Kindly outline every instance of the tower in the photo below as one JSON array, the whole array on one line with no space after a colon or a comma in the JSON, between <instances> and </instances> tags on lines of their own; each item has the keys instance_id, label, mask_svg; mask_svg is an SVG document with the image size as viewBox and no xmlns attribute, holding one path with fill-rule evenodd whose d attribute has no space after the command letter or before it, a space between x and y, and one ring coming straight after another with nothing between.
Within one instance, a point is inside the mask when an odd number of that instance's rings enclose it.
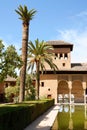
<instances>
[{"instance_id":1,"label":"tower","mask_svg":"<svg viewBox=\"0 0 87 130\"><path fill-rule=\"evenodd\" d=\"M71 67L71 52L73 49L73 44L67 43L69 42L59 41L50 41L46 42L53 46L54 50L53 51L54 54L53 61L57 66L59 69L59 70L70 69ZM46 68L49 69L51 69L47 66L46 64Z\"/></svg>"}]
</instances>

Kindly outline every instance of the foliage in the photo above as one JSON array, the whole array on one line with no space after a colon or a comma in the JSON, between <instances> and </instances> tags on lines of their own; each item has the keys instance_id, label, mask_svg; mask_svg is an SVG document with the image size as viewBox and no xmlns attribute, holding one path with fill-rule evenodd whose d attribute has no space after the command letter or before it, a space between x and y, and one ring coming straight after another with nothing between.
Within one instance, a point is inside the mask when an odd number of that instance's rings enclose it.
<instances>
[{"instance_id":1,"label":"foliage","mask_svg":"<svg viewBox=\"0 0 87 130\"><path fill-rule=\"evenodd\" d=\"M39 98L39 92L40 78L40 71L43 73L44 70L46 70L45 66L46 64L44 63L47 63L50 67L50 68L54 70L54 71L58 69L57 67L53 62L53 55L54 57L53 51L53 47L49 44L43 41L40 42L37 38L35 41L35 44L32 43L32 41L29 42L28 47L28 69L32 71L30 72L33 72L33 70L35 67L36 65L36 82L37 96L36 94L38 100Z\"/></svg>"},{"instance_id":2,"label":"foliage","mask_svg":"<svg viewBox=\"0 0 87 130\"><path fill-rule=\"evenodd\" d=\"M26 92L25 100L35 100L36 92L35 94L35 89L33 85L32 85L30 86L28 87L30 88L25 88Z\"/></svg>"},{"instance_id":3,"label":"foliage","mask_svg":"<svg viewBox=\"0 0 87 130\"><path fill-rule=\"evenodd\" d=\"M12 45L8 46L5 50L5 47L2 42L1 40L0 43L0 82L2 82L7 76L8 75L14 77L18 76L17 75L16 69L18 68L19 70L20 68L22 64L22 63L21 59L16 50L14 46Z\"/></svg>"},{"instance_id":4,"label":"foliage","mask_svg":"<svg viewBox=\"0 0 87 130\"><path fill-rule=\"evenodd\" d=\"M44 101L33 102L33 101L31 102L27 101L29 102L25 102L17 104L13 104L1 105L0 108L0 130L22 130L39 116L49 109L50 107L54 105L54 101L52 100L42 100Z\"/></svg>"},{"instance_id":5,"label":"foliage","mask_svg":"<svg viewBox=\"0 0 87 130\"><path fill-rule=\"evenodd\" d=\"M2 70L4 66L4 46L2 42L2 40L0 40L0 81L2 81L4 76L5 75L1 74Z\"/></svg>"},{"instance_id":6,"label":"foliage","mask_svg":"<svg viewBox=\"0 0 87 130\"><path fill-rule=\"evenodd\" d=\"M43 41L40 42L38 38L37 40L36 38L35 43L34 45L31 40L28 45L28 69L31 69L31 73L33 71L35 64L37 67L37 62L39 62L39 71L41 68L42 73L45 69L46 71L45 64L46 62L51 68L52 69L54 70L59 69L57 67L53 62L52 56L54 56L53 52L51 51L53 51L53 47L49 44Z\"/></svg>"},{"instance_id":7,"label":"foliage","mask_svg":"<svg viewBox=\"0 0 87 130\"><path fill-rule=\"evenodd\" d=\"M18 18L21 20L25 23L27 23L31 20L32 20L36 12L36 10L32 9L29 11L27 7L28 6L23 5L25 6L23 7L20 5L18 8L18 10L15 10L17 14L19 14L20 17Z\"/></svg>"},{"instance_id":8,"label":"foliage","mask_svg":"<svg viewBox=\"0 0 87 130\"><path fill-rule=\"evenodd\" d=\"M19 86L20 86L20 77L19 75L16 79L16 85Z\"/></svg>"},{"instance_id":9,"label":"foliage","mask_svg":"<svg viewBox=\"0 0 87 130\"><path fill-rule=\"evenodd\" d=\"M5 88L5 96L8 102L13 102L15 97L18 97L19 93L19 87L17 86L13 86L15 87L8 86L10 87Z\"/></svg>"},{"instance_id":10,"label":"foliage","mask_svg":"<svg viewBox=\"0 0 87 130\"><path fill-rule=\"evenodd\" d=\"M31 74L27 74L26 77L25 91L26 94L25 99L26 100L35 100L36 92L35 94L35 89L34 76ZM20 79L20 77L17 77L17 80L16 85L18 85L13 87L11 86L10 86L6 88L5 89L5 96L8 102L12 102L14 97L18 97L19 93Z\"/></svg>"},{"instance_id":11,"label":"foliage","mask_svg":"<svg viewBox=\"0 0 87 130\"><path fill-rule=\"evenodd\" d=\"M34 80L32 76L32 75L27 74L26 77L26 82L25 86L26 94L25 100L35 100L36 93L35 92L35 87Z\"/></svg>"},{"instance_id":12,"label":"foliage","mask_svg":"<svg viewBox=\"0 0 87 130\"><path fill-rule=\"evenodd\" d=\"M2 40L0 40L0 65L1 65L1 61L3 61L3 55L4 55L3 49L4 49L4 46L2 42ZM1 67L1 66L0 66ZM1 68L0 69L1 69Z\"/></svg>"},{"instance_id":13,"label":"foliage","mask_svg":"<svg viewBox=\"0 0 87 130\"><path fill-rule=\"evenodd\" d=\"M35 100L36 92L35 94L35 89L34 76L33 74L26 74L26 78L25 89L25 100ZM20 86L20 77L18 77L17 80L16 85L19 86Z\"/></svg>"}]
</instances>

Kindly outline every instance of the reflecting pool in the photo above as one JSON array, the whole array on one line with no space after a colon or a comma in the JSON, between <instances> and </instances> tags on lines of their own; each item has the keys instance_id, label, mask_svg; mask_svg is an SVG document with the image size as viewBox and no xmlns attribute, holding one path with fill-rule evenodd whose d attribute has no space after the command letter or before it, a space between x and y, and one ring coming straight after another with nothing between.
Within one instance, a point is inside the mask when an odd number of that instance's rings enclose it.
<instances>
[{"instance_id":1,"label":"reflecting pool","mask_svg":"<svg viewBox=\"0 0 87 130\"><path fill-rule=\"evenodd\" d=\"M87 105L61 105L57 116L51 130L87 130Z\"/></svg>"}]
</instances>

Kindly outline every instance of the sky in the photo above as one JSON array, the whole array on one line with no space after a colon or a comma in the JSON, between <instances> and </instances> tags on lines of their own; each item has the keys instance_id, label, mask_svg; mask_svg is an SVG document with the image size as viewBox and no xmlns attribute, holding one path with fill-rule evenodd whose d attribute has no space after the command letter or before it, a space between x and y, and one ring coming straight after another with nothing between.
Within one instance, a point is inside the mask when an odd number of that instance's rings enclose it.
<instances>
[{"instance_id":1,"label":"sky","mask_svg":"<svg viewBox=\"0 0 87 130\"><path fill-rule=\"evenodd\" d=\"M34 9L37 11L32 21L30 21L29 34L29 41L30 39L33 43L37 38L41 41L44 40L44 41L55 40L63 40L72 44L73 44L73 50L71 54L71 62L78 63L82 63L87 62L87 0L7 0L9 1L3 0L0 5L0 39L4 41L3 42L6 47L12 44L13 45L15 46L18 52L21 47L22 35L22 22L19 18L18 14L15 11L19 6L20 5L24 6L25 5L27 6L29 10Z\"/></svg>"}]
</instances>

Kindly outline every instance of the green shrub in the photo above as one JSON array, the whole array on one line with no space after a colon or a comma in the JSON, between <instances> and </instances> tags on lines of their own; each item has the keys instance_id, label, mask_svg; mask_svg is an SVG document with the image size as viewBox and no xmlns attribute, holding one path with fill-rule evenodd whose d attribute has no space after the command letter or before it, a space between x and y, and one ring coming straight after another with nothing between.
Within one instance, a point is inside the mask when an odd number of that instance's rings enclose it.
<instances>
[{"instance_id":1,"label":"green shrub","mask_svg":"<svg viewBox=\"0 0 87 130\"><path fill-rule=\"evenodd\" d=\"M19 93L19 87L17 86L13 86L15 87L8 86L10 87L5 88L5 96L7 100L7 102L13 102L15 97L18 97Z\"/></svg>"},{"instance_id":2,"label":"green shrub","mask_svg":"<svg viewBox=\"0 0 87 130\"><path fill-rule=\"evenodd\" d=\"M54 100L42 100L40 101L30 101L32 102L27 101L21 104L22 103L17 104L1 105L0 108L0 130L22 130L33 121L39 116L49 109L50 107L54 105Z\"/></svg>"}]
</instances>

